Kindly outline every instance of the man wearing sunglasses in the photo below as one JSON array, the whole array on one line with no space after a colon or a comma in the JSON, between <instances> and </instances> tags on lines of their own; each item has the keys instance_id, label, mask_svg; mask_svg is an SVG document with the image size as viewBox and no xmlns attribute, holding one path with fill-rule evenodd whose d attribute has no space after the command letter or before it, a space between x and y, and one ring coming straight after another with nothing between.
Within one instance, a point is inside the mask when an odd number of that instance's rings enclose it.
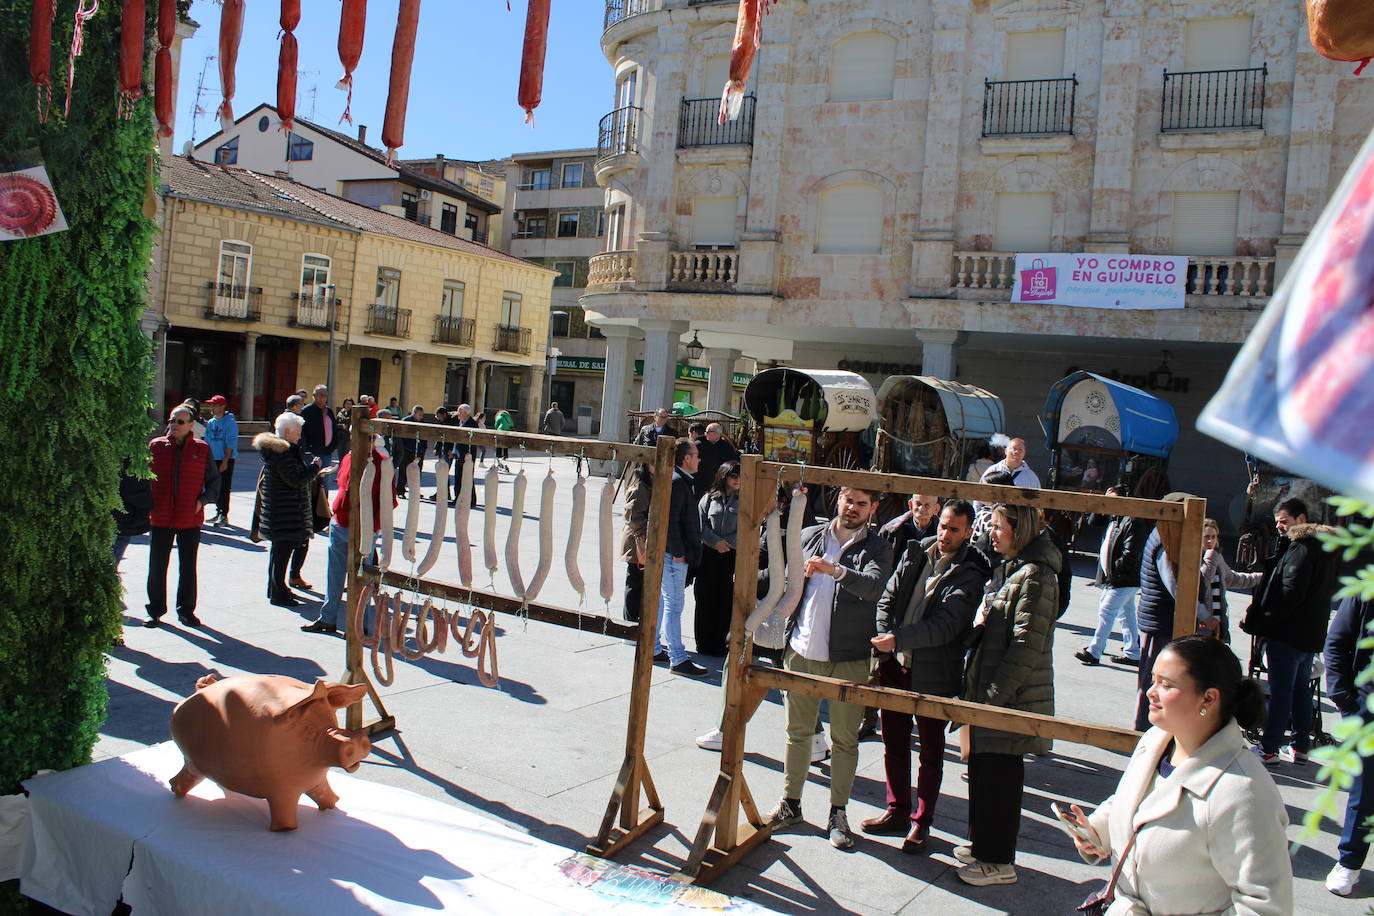
<instances>
[{"instance_id":1,"label":"man wearing sunglasses","mask_svg":"<svg viewBox=\"0 0 1374 916\"><path fill-rule=\"evenodd\" d=\"M214 501L218 491L219 472L208 445L192 433L193 413L184 405L172 410L166 435L153 439L150 444L154 506L151 514L150 553L147 589L149 619L143 622L145 627L157 627L167 611L167 573L173 542L178 550L179 572L176 606L179 621L186 626L200 626L195 613L197 598L196 566L201 527L204 522L204 507Z\"/></svg>"}]
</instances>

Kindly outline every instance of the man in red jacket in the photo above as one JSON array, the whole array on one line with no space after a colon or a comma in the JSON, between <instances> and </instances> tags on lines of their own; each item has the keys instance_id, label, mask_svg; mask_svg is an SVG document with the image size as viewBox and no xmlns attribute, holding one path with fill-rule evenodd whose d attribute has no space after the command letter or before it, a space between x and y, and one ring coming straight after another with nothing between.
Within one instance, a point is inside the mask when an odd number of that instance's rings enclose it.
<instances>
[{"instance_id":1,"label":"man in red jacket","mask_svg":"<svg viewBox=\"0 0 1374 916\"><path fill-rule=\"evenodd\" d=\"M219 472L208 445L194 436L192 429L194 417L190 408L183 405L172 410L166 435L150 441L153 501L154 505L150 518L150 558L146 589L148 598L146 627L156 627L167 610L167 573L173 541L178 549L179 573L176 606L179 621L186 626L200 626L195 613L197 598L196 566L201 527L204 522L204 506L213 502L218 492Z\"/></svg>"}]
</instances>

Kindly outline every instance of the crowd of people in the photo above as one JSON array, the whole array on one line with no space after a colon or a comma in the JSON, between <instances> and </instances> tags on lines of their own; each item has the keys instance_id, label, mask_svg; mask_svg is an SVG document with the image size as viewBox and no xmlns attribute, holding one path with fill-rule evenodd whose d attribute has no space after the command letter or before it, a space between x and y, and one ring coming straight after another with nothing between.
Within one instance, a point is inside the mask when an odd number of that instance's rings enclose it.
<instances>
[{"instance_id":1,"label":"crowd of people","mask_svg":"<svg viewBox=\"0 0 1374 916\"><path fill-rule=\"evenodd\" d=\"M1088 518L1104 530L1094 578L1101 591L1097 628L1076 658L1098 667L1119 621L1124 643L1114 662L1139 667L1135 728L1144 733L1114 795L1089 814L1073 807L1074 843L1090 861L1114 859L1112 912L1292 912L1292 874L1285 839L1286 813L1268 770L1277 765L1307 763L1315 703L1309 687L1315 655L1325 650L1328 698L1344 713L1365 715L1371 685L1356 678L1372 652L1361 640L1374 616L1370 601L1346 600L1328 633L1336 566L1302 502L1288 498L1274 509L1281 547L1256 573L1234 572L1221 556L1219 523L1207 519L1199 558L1177 557L1178 523L1122 517ZM786 670L1049 715L1056 711L1052 648L1057 621L1067 608L1068 554L1039 508L912 495L905 512L879 528L874 522L883 493L846 486L836 496L833 519L814 519L802 532L803 588L778 661ZM708 675L687 651L682 631L686 588L694 587L696 654L722 657L728 650L738 537L762 538L755 528L740 529L740 456L718 424L695 424L681 438L666 408L637 433L636 444L650 446L670 435L676 444L664 554L648 557L648 518L655 473L647 463L629 469L624 501L625 617L638 621L646 600L658 599L657 662L688 678ZM312 535L328 528L329 546L324 602L308 633L341 631L353 474L348 446L351 401L333 411L322 385L308 399L299 391L254 446L263 458L253 514L253 534L271 543L266 597L274 606L298 604L290 589L313 590L300 574ZM862 705L828 701L829 743L821 736L820 698L788 690L782 796L769 817L775 830L802 822L801 793L820 744L832 758L825 832L838 849L856 845L846 812L864 733L882 733L886 810L859 825L869 835L900 837L903 852L921 852L931 835L944 774L947 722L884 710L867 726ZM115 547L116 562L131 536L151 532L146 627L158 627L168 610L166 579L172 546L178 548L179 576L174 608L182 625L197 626L196 555L207 506L216 506L210 526L226 526L239 436L225 398L207 399L211 417L197 436L200 405L190 401L171 410L165 433L150 442L151 482L125 471ZM976 886L1014 884L1027 756L1047 753L1048 739L978 725L949 728L968 767L968 843L955 848L960 880ZM1351 893L1367 853L1363 824L1374 812L1374 795L1361 772L1350 793L1340 857L1326 884L1335 894ZM1257 639L1269 683L1269 702L1231 650L1226 592L1253 588L1254 598L1239 627ZM368 460L395 462L395 492L382 493L380 473L371 486L375 529L382 499L419 498L405 489L405 469L426 456L426 440L395 435ZM982 459L980 482L1038 488L1022 439L1012 439L1002 460ZM1173 639L1178 570L1184 561L1199 564L1198 634ZM1153 470L1137 481L1134 496L1180 502L1162 473ZM435 419L457 427L482 428L486 419L465 404ZM437 454L456 465L479 447L438 442ZM661 562L659 595L644 596L644 569ZM542 419L541 430L558 435L565 422L555 403ZM770 587L766 554L760 558L758 594ZM393 410L363 396L358 402L382 418ZM491 425L511 429L510 413L500 410ZM451 486L440 480L434 498L455 498ZM913 731L919 750L913 787L911 754ZM719 750L718 730L697 742ZM425 420L418 404L403 420ZM1245 730L1261 735L1250 748Z\"/></svg>"}]
</instances>

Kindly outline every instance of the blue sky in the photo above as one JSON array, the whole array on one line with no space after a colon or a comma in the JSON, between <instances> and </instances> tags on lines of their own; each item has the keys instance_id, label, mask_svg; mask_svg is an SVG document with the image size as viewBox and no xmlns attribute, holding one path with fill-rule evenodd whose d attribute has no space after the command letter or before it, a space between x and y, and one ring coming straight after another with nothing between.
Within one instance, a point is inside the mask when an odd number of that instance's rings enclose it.
<instances>
[{"instance_id":1,"label":"blue sky","mask_svg":"<svg viewBox=\"0 0 1374 916\"><path fill-rule=\"evenodd\" d=\"M504 0L422 0L402 157L503 158L512 153L595 146L598 119L613 108L613 76L599 46L604 6L599 0L553 0L542 101L532 127L523 123L523 112L516 103L527 0L512 0L509 13ZM344 109L345 93L334 88L342 72L336 49L341 0L302 0L298 72L298 85L297 114L350 133L357 128L337 124ZM398 0L369 0L363 57L354 75L353 123L368 125L368 143L380 147ZM274 0L249 0L238 60L234 114L238 118L263 101L275 104L280 4ZM206 55L217 55L220 7L211 0L194 0L189 14L202 28L183 47L174 149L190 139L197 84ZM212 60L207 68L195 138L200 142L219 128L213 113L221 100L217 62Z\"/></svg>"}]
</instances>

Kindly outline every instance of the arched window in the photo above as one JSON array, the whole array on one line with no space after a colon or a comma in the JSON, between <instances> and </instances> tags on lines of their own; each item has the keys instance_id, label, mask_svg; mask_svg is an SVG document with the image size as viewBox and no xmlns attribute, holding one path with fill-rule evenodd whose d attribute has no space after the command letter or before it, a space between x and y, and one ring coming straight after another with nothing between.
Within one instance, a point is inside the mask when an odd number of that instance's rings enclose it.
<instances>
[{"instance_id":1,"label":"arched window","mask_svg":"<svg viewBox=\"0 0 1374 916\"><path fill-rule=\"evenodd\" d=\"M882 246L884 204L882 190L868 184L848 183L827 190L821 196L819 202L816 243L816 253L880 253Z\"/></svg>"},{"instance_id":2,"label":"arched window","mask_svg":"<svg viewBox=\"0 0 1374 916\"><path fill-rule=\"evenodd\" d=\"M845 36L834 43L830 49L829 92L828 99L832 101L892 99L895 73L896 41L891 35L873 31L864 31Z\"/></svg>"}]
</instances>

